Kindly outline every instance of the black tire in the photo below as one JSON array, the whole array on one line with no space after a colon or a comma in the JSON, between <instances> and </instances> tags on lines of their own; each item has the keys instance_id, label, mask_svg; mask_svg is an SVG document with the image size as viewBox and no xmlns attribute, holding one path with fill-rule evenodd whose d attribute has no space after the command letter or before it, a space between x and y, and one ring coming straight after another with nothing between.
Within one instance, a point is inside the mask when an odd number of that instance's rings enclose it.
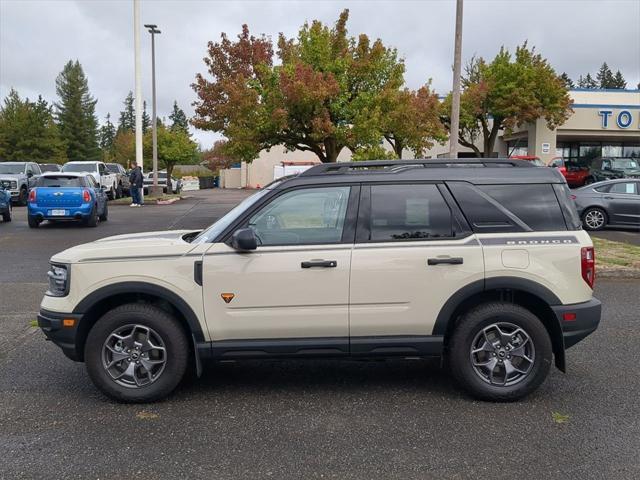
<instances>
[{"instance_id":1,"label":"black tire","mask_svg":"<svg viewBox=\"0 0 640 480\"><path fill-rule=\"evenodd\" d=\"M173 391L183 378L189 362L189 354L190 350L188 340L180 324L172 315L161 309L152 305L138 303L122 305L110 311L100 318L90 331L85 345L84 356L87 370L92 381L105 395L120 402L135 403L153 402L163 398ZM138 387L129 387L117 384L103 364L103 348L112 333L128 325L139 325L153 330L160 338L165 348L165 361L164 368L153 382Z\"/></svg>"},{"instance_id":2,"label":"black tire","mask_svg":"<svg viewBox=\"0 0 640 480\"><path fill-rule=\"evenodd\" d=\"M582 223L585 229L591 231L596 231L603 230L607 226L608 222L608 216L605 210L601 208L597 207L590 207L585 209L582 215ZM598 221L595 219L602 219Z\"/></svg>"},{"instance_id":3,"label":"black tire","mask_svg":"<svg viewBox=\"0 0 640 480\"><path fill-rule=\"evenodd\" d=\"M116 189L116 193L115 194L117 199L119 199L123 197L123 190L122 185L123 184L119 183Z\"/></svg>"},{"instance_id":4,"label":"black tire","mask_svg":"<svg viewBox=\"0 0 640 480\"><path fill-rule=\"evenodd\" d=\"M116 191L114 187L112 185L107 195L107 196L109 200L114 200L116 197Z\"/></svg>"},{"instance_id":5,"label":"black tire","mask_svg":"<svg viewBox=\"0 0 640 480\"><path fill-rule=\"evenodd\" d=\"M28 193L27 189L23 187L23 188L20 189L19 197L17 202L19 206L26 206L28 201Z\"/></svg>"},{"instance_id":6,"label":"black tire","mask_svg":"<svg viewBox=\"0 0 640 480\"><path fill-rule=\"evenodd\" d=\"M12 218L12 211L10 203L9 202L8 210L2 214L3 221L6 222L11 222Z\"/></svg>"},{"instance_id":7,"label":"black tire","mask_svg":"<svg viewBox=\"0 0 640 480\"><path fill-rule=\"evenodd\" d=\"M595 179L592 177L590 176L585 179L584 185L588 185L594 183L595 183Z\"/></svg>"},{"instance_id":8,"label":"black tire","mask_svg":"<svg viewBox=\"0 0 640 480\"><path fill-rule=\"evenodd\" d=\"M552 360L552 345L548 333L540 320L528 310L518 305L499 302L492 302L477 306L464 314L456 326L449 341L447 359L453 375L458 384L470 395L480 400L501 402L518 400L532 392L542 384L548 374ZM496 325L512 325L521 329L527 334L534 347L533 361L528 368L527 373L516 383L508 385L497 385L482 377L473 365L471 352L475 340L485 328ZM498 373L506 371L501 365L497 365ZM492 353L493 357L499 358Z\"/></svg>"},{"instance_id":9,"label":"black tire","mask_svg":"<svg viewBox=\"0 0 640 480\"><path fill-rule=\"evenodd\" d=\"M109 203L105 202L104 209L103 213L99 216L100 221L104 222L108 221L108 204Z\"/></svg>"},{"instance_id":10,"label":"black tire","mask_svg":"<svg viewBox=\"0 0 640 480\"><path fill-rule=\"evenodd\" d=\"M90 227L92 228L97 226L99 218L98 219L97 211L97 207L98 206L94 205L90 214L88 218L84 221L85 225L85 226Z\"/></svg>"},{"instance_id":11,"label":"black tire","mask_svg":"<svg viewBox=\"0 0 640 480\"><path fill-rule=\"evenodd\" d=\"M37 218L31 215L27 215L28 223L29 228L38 228L40 222L39 222Z\"/></svg>"}]
</instances>

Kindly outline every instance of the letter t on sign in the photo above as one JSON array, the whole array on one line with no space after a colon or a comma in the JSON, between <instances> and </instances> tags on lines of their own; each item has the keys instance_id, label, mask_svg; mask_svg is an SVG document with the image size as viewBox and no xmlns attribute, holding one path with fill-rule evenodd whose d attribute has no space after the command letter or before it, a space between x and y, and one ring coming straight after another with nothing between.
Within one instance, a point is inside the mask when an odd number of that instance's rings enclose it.
<instances>
[{"instance_id":1,"label":"letter t on sign","mask_svg":"<svg viewBox=\"0 0 640 480\"><path fill-rule=\"evenodd\" d=\"M609 116L611 116L613 112L610 110L599 110L598 113L602 118L602 128L608 128L608 124Z\"/></svg>"}]
</instances>

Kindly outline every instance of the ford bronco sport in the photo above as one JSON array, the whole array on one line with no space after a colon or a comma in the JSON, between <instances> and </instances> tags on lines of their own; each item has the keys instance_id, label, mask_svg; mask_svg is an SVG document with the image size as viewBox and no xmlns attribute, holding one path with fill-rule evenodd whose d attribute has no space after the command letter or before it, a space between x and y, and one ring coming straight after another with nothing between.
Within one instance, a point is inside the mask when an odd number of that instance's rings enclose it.
<instances>
[{"instance_id":1,"label":"ford bronco sport","mask_svg":"<svg viewBox=\"0 0 640 480\"><path fill-rule=\"evenodd\" d=\"M441 357L461 387L477 398L496 401L514 400L529 394L545 380L553 359L560 370L565 371L565 351L598 328L601 303L591 295L596 271L591 239L581 226L564 179L556 169L535 167L523 160L437 160L321 164L297 175L275 181L240 204L204 231L170 231L114 236L66 250L52 257L48 288L38 318L41 329L73 360L84 361L94 384L109 397L126 402L154 401L168 395L179 383L189 367L199 374L203 360L341 357Z\"/></svg>"}]
</instances>

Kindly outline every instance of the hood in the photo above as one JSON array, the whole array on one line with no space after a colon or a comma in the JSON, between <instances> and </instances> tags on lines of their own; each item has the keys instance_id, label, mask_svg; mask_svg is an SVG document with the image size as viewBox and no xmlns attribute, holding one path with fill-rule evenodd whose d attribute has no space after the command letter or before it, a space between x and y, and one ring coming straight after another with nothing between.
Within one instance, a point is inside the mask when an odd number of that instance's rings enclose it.
<instances>
[{"instance_id":1,"label":"hood","mask_svg":"<svg viewBox=\"0 0 640 480\"><path fill-rule=\"evenodd\" d=\"M24 173L20 174L6 174L2 173L1 175L0 173L0 181L5 180L9 180L16 181L25 178L26 176Z\"/></svg>"},{"instance_id":2,"label":"hood","mask_svg":"<svg viewBox=\"0 0 640 480\"><path fill-rule=\"evenodd\" d=\"M63 251L53 256L51 261L63 263L73 263L96 262L148 260L184 255L196 247L182 239L185 234L199 232L196 230L172 230L120 235L103 238L90 243L82 244Z\"/></svg>"},{"instance_id":3,"label":"hood","mask_svg":"<svg viewBox=\"0 0 640 480\"><path fill-rule=\"evenodd\" d=\"M623 173L628 177L640 177L640 169L633 169L629 170L624 170Z\"/></svg>"}]
</instances>

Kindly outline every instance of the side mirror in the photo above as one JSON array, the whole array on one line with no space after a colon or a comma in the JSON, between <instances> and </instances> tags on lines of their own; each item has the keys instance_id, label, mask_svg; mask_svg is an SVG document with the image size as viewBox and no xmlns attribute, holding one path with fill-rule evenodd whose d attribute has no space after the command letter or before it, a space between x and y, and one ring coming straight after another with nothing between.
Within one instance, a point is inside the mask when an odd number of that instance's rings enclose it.
<instances>
[{"instance_id":1,"label":"side mirror","mask_svg":"<svg viewBox=\"0 0 640 480\"><path fill-rule=\"evenodd\" d=\"M27 177L29 178L31 178L35 175L31 172L27 172Z\"/></svg>"},{"instance_id":2,"label":"side mirror","mask_svg":"<svg viewBox=\"0 0 640 480\"><path fill-rule=\"evenodd\" d=\"M242 251L246 251L255 250L257 247L257 238L254 232L251 228L243 228L245 229L240 229L234 232L231 239L231 246L236 250Z\"/></svg>"}]
</instances>

